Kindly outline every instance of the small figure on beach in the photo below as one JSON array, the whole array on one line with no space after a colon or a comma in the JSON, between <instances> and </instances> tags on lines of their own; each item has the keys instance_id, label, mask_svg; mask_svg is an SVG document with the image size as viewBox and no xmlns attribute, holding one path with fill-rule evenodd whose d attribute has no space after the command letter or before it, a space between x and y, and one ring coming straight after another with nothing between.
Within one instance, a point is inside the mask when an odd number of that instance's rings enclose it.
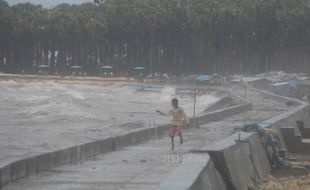
<instances>
[{"instance_id":1,"label":"small figure on beach","mask_svg":"<svg viewBox=\"0 0 310 190\"><path fill-rule=\"evenodd\" d=\"M172 116L172 119L170 125L169 132L169 136L171 139L171 149L174 150L174 139L177 134L180 138L180 144L183 144L184 140L183 141L182 131L184 126L188 124L188 120L186 115L184 111L178 104L178 100L177 98L173 98L171 101L171 102L173 109L167 113L157 110L155 111L158 113L163 116Z\"/></svg>"}]
</instances>

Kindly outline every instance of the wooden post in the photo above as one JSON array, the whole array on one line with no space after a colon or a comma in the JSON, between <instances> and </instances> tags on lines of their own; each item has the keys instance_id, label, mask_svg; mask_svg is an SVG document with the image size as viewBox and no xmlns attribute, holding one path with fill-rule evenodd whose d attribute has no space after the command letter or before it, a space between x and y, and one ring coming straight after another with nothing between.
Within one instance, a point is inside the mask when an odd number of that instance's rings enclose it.
<instances>
[{"instance_id":1,"label":"wooden post","mask_svg":"<svg viewBox=\"0 0 310 190\"><path fill-rule=\"evenodd\" d=\"M196 113L196 100L197 94L197 90L195 90L194 93L194 99L193 112L193 117L195 117Z\"/></svg>"}]
</instances>

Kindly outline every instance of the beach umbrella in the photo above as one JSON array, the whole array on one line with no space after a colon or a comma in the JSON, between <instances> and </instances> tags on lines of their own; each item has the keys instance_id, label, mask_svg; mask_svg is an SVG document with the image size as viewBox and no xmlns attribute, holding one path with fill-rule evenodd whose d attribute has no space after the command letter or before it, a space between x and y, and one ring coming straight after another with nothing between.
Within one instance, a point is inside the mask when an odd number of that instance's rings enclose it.
<instances>
[{"instance_id":1,"label":"beach umbrella","mask_svg":"<svg viewBox=\"0 0 310 190\"><path fill-rule=\"evenodd\" d=\"M106 66L102 66L101 69L113 69L113 67L108 65L104 65Z\"/></svg>"},{"instance_id":2,"label":"beach umbrella","mask_svg":"<svg viewBox=\"0 0 310 190\"><path fill-rule=\"evenodd\" d=\"M132 68L137 71L141 71L146 69L145 68L140 66Z\"/></svg>"},{"instance_id":3,"label":"beach umbrella","mask_svg":"<svg viewBox=\"0 0 310 190\"><path fill-rule=\"evenodd\" d=\"M210 79L211 78L207 75L198 75L196 78L197 81L206 81Z\"/></svg>"},{"instance_id":4,"label":"beach umbrella","mask_svg":"<svg viewBox=\"0 0 310 190\"><path fill-rule=\"evenodd\" d=\"M71 69L82 69L82 66L74 65L75 66L71 66Z\"/></svg>"},{"instance_id":5,"label":"beach umbrella","mask_svg":"<svg viewBox=\"0 0 310 190\"><path fill-rule=\"evenodd\" d=\"M109 65L104 65L106 66L102 66L101 69L106 70L114 69L113 68L113 67Z\"/></svg>"},{"instance_id":6,"label":"beach umbrella","mask_svg":"<svg viewBox=\"0 0 310 190\"><path fill-rule=\"evenodd\" d=\"M49 68L49 66L44 64L42 64L37 67L39 68Z\"/></svg>"}]
</instances>

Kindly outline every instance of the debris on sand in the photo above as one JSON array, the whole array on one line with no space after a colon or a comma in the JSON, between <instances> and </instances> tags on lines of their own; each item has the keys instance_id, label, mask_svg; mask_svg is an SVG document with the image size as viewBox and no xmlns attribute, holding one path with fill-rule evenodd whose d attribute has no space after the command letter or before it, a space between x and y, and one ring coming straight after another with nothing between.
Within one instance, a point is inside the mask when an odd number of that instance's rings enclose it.
<instances>
[{"instance_id":1,"label":"debris on sand","mask_svg":"<svg viewBox=\"0 0 310 190\"><path fill-rule=\"evenodd\" d=\"M252 190L309 190L310 188L310 173L301 177L293 177L277 179L271 176L268 177L266 183L264 183L255 188L256 187L250 187L247 189Z\"/></svg>"}]
</instances>

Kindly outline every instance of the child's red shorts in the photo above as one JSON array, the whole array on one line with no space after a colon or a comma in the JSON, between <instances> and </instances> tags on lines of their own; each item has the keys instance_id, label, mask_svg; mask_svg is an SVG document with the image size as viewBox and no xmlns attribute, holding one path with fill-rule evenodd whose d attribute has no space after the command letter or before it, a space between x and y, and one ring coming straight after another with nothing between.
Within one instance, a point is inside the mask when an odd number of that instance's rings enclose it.
<instances>
[{"instance_id":1,"label":"child's red shorts","mask_svg":"<svg viewBox=\"0 0 310 190\"><path fill-rule=\"evenodd\" d=\"M182 126L178 125L171 125L169 129L169 137L176 137L174 136L178 135L182 134Z\"/></svg>"}]
</instances>

